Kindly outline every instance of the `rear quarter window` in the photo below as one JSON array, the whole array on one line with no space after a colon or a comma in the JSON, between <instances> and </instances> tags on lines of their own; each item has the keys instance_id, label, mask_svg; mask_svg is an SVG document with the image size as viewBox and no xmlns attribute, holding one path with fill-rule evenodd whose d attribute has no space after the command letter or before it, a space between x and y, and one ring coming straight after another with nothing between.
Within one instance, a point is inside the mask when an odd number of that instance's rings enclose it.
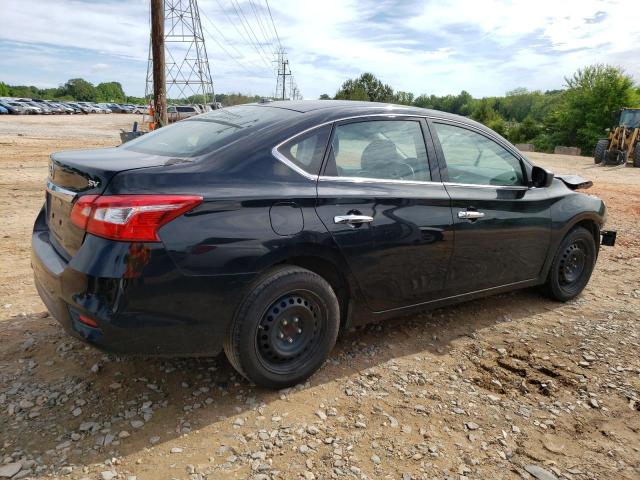
<instances>
[{"instance_id":1,"label":"rear quarter window","mask_svg":"<svg viewBox=\"0 0 640 480\"><path fill-rule=\"evenodd\" d=\"M322 162L331 131L331 125L326 125L315 129L297 136L279 146L277 150L279 154L287 160L311 175L318 175L321 167Z\"/></svg>"}]
</instances>

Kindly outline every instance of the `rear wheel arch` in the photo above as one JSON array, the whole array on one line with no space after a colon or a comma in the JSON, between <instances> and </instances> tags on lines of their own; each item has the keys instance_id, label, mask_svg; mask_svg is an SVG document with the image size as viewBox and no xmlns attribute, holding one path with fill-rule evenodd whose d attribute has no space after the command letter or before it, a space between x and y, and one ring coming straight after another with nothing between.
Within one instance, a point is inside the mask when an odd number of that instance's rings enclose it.
<instances>
[{"instance_id":1,"label":"rear wheel arch","mask_svg":"<svg viewBox=\"0 0 640 480\"><path fill-rule=\"evenodd\" d=\"M341 329L348 324L349 303L353 296L353 287L345 274L335 263L324 257L311 255L302 255L289 258L280 264L296 266L306 269L315 273L324 279L330 285L339 301L341 314L340 325Z\"/></svg>"}]
</instances>

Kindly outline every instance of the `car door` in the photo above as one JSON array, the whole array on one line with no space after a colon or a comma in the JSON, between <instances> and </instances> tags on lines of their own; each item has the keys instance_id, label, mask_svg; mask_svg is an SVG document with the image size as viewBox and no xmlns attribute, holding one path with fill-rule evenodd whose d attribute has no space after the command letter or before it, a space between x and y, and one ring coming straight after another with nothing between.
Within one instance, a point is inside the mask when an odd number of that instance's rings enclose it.
<instances>
[{"instance_id":1,"label":"car door","mask_svg":"<svg viewBox=\"0 0 640 480\"><path fill-rule=\"evenodd\" d=\"M489 132L464 124L435 119L430 123L445 187L450 196L455 230L454 251L445 288L447 295L457 295L536 279L540 274L549 249L551 232L550 203L546 189L528 187L526 166L518 155Z\"/></svg>"},{"instance_id":2,"label":"car door","mask_svg":"<svg viewBox=\"0 0 640 480\"><path fill-rule=\"evenodd\" d=\"M334 126L322 173L318 182L317 213L343 254L370 308L376 312L425 302L441 296L452 251L452 218L448 194L440 180L433 146L425 143L426 120L417 117L393 116L372 116L337 122Z\"/></svg>"}]
</instances>

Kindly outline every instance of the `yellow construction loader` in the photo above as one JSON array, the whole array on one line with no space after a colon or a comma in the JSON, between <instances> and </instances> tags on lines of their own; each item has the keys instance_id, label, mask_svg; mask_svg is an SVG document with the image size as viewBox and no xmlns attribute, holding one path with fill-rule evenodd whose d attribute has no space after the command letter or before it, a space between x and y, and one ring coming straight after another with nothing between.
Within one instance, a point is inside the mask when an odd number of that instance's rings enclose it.
<instances>
[{"instance_id":1,"label":"yellow construction loader","mask_svg":"<svg viewBox=\"0 0 640 480\"><path fill-rule=\"evenodd\" d=\"M618 125L614 129L610 130L608 138L599 140L596 145L594 155L594 160L596 164L607 165L621 165L628 162L635 167L640 167L640 108L623 108L620 113Z\"/></svg>"}]
</instances>

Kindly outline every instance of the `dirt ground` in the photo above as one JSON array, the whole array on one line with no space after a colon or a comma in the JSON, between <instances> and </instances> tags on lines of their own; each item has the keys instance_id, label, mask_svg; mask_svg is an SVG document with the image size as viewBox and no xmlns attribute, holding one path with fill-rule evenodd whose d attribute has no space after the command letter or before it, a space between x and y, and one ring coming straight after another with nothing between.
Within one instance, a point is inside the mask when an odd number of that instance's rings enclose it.
<instances>
[{"instance_id":1,"label":"dirt ground","mask_svg":"<svg viewBox=\"0 0 640 480\"><path fill-rule=\"evenodd\" d=\"M42 203L48 153L58 150L118 144L118 129L131 127L134 116L117 114L62 117L0 116L0 478L146 479L322 479L326 478L453 479L561 478L570 479L640 479L640 177L640 169L595 167L591 158L530 153L532 160L558 173L576 173L595 181L590 193L603 197L609 208L608 228L618 230L617 247L602 249L596 270L584 294L566 305L549 301L533 290L525 290L377 324L342 334L327 364L304 385L278 392L256 388L237 376L224 358L161 360L107 356L67 336L46 312L33 287L29 259L31 226Z\"/></svg>"}]
</instances>

